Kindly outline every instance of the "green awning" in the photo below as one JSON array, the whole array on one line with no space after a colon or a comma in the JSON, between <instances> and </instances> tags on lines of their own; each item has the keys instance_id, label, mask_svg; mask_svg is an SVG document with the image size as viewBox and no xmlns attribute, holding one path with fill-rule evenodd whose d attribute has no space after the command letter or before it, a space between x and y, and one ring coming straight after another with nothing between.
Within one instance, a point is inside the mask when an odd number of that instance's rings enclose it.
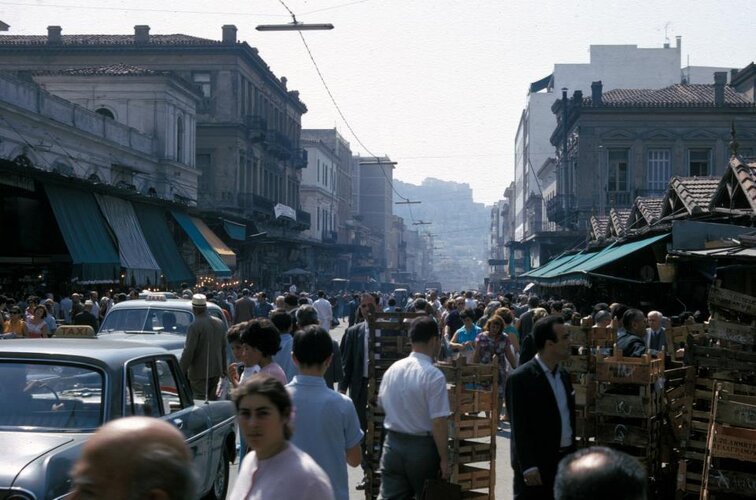
<instances>
[{"instance_id":1,"label":"green awning","mask_svg":"<svg viewBox=\"0 0 756 500\"><path fill-rule=\"evenodd\" d=\"M669 232L660 235L628 243L608 247L598 253L593 257L568 270L569 273L583 273L590 272L617 261L637 251L647 247L660 240L669 236Z\"/></svg>"},{"instance_id":2,"label":"green awning","mask_svg":"<svg viewBox=\"0 0 756 500\"><path fill-rule=\"evenodd\" d=\"M239 241L246 241L246 225L237 223L223 218L223 223L224 229L230 238Z\"/></svg>"},{"instance_id":3,"label":"green awning","mask_svg":"<svg viewBox=\"0 0 756 500\"><path fill-rule=\"evenodd\" d=\"M208 241L194 222L191 217L184 213L173 210L170 212L189 237L205 259L216 276L221 278L226 277L231 277L232 274L230 269L224 262Z\"/></svg>"},{"instance_id":4,"label":"green awning","mask_svg":"<svg viewBox=\"0 0 756 500\"><path fill-rule=\"evenodd\" d=\"M575 257L575 253L571 255L561 255L556 257L545 264L539 267L523 274L519 277L541 277L552 269L558 266Z\"/></svg>"},{"instance_id":5,"label":"green awning","mask_svg":"<svg viewBox=\"0 0 756 500\"><path fill-rule=\"evenodd\" d=\"M167 223L165 210L155 206L138 203L133 203L135 212L146 241L161 269L167 283L178 285L183 282L194 283L195 278L190 269L182 257L175 242L172 237L170 229Z\"/></svg>"},{"instance_id":6,"label":"green awning","mask_svg":"<svg viewBox=\"0 0 756 500\"><path fill-rule=\"evenodd\" d=\"M54 185L46 185L45 189L56 220L73 262L73 275L72 280L82 284L119 282L120 261L118 252L111 238L110 229L102 214L94 197L91 193Z\"/></svg>"}]
</instances>

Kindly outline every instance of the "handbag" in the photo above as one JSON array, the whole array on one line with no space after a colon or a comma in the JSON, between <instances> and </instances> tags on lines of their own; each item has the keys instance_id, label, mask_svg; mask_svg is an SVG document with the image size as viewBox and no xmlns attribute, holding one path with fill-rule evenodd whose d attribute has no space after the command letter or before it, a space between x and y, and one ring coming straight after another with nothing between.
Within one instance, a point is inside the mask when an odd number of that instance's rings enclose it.
<instances>
[{"instance_id":1,"label":"handbag","mask_svg":"<svg viewBox=\"0 0 756 500\"><path fill-rule=\"evenodd\" d=\"M437 478L439 479L427 479L425 482L421 500L461 500L462 498L461 485L451 483L443 479Z\"/></svg>"}]
</instances>

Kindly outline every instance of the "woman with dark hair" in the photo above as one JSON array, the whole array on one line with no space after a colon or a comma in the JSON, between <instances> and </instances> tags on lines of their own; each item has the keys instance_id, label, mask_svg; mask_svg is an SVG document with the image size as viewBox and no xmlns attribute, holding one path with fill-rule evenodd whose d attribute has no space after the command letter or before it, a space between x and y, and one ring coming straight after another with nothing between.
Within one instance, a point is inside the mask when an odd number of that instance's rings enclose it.
<instances>
[{"instance_id":1,"label":"woman with dark hair","mask_svg":"<svg viewBox=\"0 0 756 500\"><path fill-rule=\"evenodd\" d=\"M291 435L289 424L292 414L292 404L289 394L279 381L267 375L257 374L233 391L233 400L236 406L239 428L251 450L243 459L237 480L229 497L230 500L324 500L333 499L334 495L328 476L312 458L288 441Z\"/></svg>"},{"instance_id":2,"label":"woman with dark hair","mask_svg":"<svg viewBox=\"0 0 756 500\"><path fill-rule=\"evenodd\" d=\"M281 367L273 361L273 357L280 349L280 333L273 323L267 319L259 318L247 321L247 327L241 331L240 338L242 345L245 366L251 366L258 365L261 373L267 374L277 379L283 384L288 383L285 373Z\"/></svg>"},{"instance_id":3,"label":"woman with dark hair","mask_svg":"<svg viewBox=\"0 0 756 500\"><path fill-rule=\"evenodd\" d=\"M28 318L26 324L27 333L29 338L45 338L49 337L49 330L46 319L47 311L43 305L36 305L33 310L32 317Z\"/></svg>"},{"instance_id":4,"label":"woman with dark hair","mask_svg":"<svg viewBox=\"0 0 756 500\"><path fill-rule=\"evenodd\" d=\"M463 326L456 331L450 341L450 345L453 350L458 351L466 358L468 363L471 363L473 358L475 340L482 329L474 324L475 314L472 309L466 309L459 314L463 322Z\"/></svg>"}]
</instances>

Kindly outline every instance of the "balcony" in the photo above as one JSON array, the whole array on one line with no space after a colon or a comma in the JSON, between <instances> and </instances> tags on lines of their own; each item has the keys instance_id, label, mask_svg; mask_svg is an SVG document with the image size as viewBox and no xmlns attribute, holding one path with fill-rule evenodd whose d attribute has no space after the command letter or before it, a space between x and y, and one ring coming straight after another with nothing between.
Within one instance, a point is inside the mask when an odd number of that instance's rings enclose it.
<instances>
[{"instance_id":1,"label":"balcony","mask_svg":"<svg viewBox=\"0 0 756 500\"><path fill-rule=\"evenodd\" d=\"M297 218L297 223L302 226L306 229L309 229L311 225L311 217L310 213L302 210L296 210Z\"/></svg>"},{"instance_id":2,"label":"balcony","mask_svg":"<svg viewBox=\"0 0 756 500\"><path fill-rule=\"evenodd\" d=\"M606 203L609 208L627 208L631 206L635 198L632 196L632 192L628 191L607 191L606 194Z\"/></svg>"},{"instance_id":3,"label":"balcony","mask_svg":"<svg viewBox=\"0 0 756 500\"><path fill-rule=\"evenodd\" d=\"M557 194L547 200L546 205L547 216L549 221L554 222L564 227L574 224L576 221L576 201L574 195L565 195Z\"/></svg>"},{"instance_id":4,"label":"balcony","mask_svg":"<svg viewBox=\"0 0 756 500\"><path fill-rule=\"evenodd\" d=\"M308 161L308 154L306 149L296 149L292 151L291 161L294 168L298 169L302 169L307 167Z\"/></svg>"},{"instance_id":5,"label":"balcony","mask_svg":"<svg viewBox=\"0 0 756 500\"><path fill-rule=\"evenodd\" d=\"M321 238L324 243L335 243L337 242L338 234L336 231L322 231L322 233Z\"/></svg>"},{"instance_id":6,"label":"balcony","mask_svg":"<svg viewBox=\"0 0 756 500\"><path fill-rule=\"evenodd\" d=\"M267 122L262 116L256 115L244 115L244 126L246 127L249 140L254 143L262 142L265 138L267 127Z\"/></svg>"},{"instance_id":7,"label":"balcony","mask_svg":"<svg viewBox=\"0 0 756 500\"><path fill-rule=\"evenodd\" d=\"M282 133L274 130L268 130L265 134L264 145L271 154L279 159L284 160L291 158L292 154L292 144L290 139Z\"/></svg>"},{"instance_id":8,"label":"balcony","mask_svg":"<svg viewBox=\"0 0 756 500\"><path fill-rule=\"evenodd\" d=\"M275 203L273 201L259 195L251 193L239 193L237 196L237 201L238 207L243 209L247 212L254 212L274 218L274 208Z\"/></svg>"}]
</instances>

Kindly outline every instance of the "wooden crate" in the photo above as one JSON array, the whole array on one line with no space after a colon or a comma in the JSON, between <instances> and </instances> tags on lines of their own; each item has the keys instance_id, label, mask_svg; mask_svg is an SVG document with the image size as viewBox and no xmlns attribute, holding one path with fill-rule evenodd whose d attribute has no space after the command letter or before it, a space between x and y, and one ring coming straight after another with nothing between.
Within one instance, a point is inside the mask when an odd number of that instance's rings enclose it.
<instances>
[{"instance_id":1,"label":"wooden crate","mask_svg":"<svg viewBox=\"0 0 756 500\"><path fill-rule=\"evenodd\" d=\"M495 445L493 448L489 442L466 440L449 440L449 451L450 449L449 460L450 464L457 465L484 462L490 462L495 460Z\"/></svg>"},{"instance_id":2,"label":"wooden crate","mask_svg":"<svg viewBox=\"0 0 756 500\"><path fill-rule=\"evenodd\" d=\"M474 439L495 436L497 431L497 424L489 417L485 417L462 414L455 413L449 421L450 426L449 433L450 438L455 439Z\"/></svg>"},{"instance_id":3,"label":"wooden crate","mask_svg":"<svg viewBox=\"0 0 756 500\"><path fill-rule=\"evenodd\" d=\"M755 297L719 287L711 287L709 291L709 301L710 305L723 308L728 310L747 314L752 316L756 316L756 297Z\"/></svg>"},{"instance_id":4,"label":"wooden crate","mask_svg":"<svg viewBox=\"0 0 756 500\"><path fill-rule=\"evenodd\" d=\"M623 419L623 421L606 422L599 420L596 425L595 438L597 444L615 446L622 446L647 449L647 450L658 449L659 445L660 429L660 420L656 419L651 419L647 421L638 420L634 426L632 420Z\"/></svg>"},{"instance_id":5,"label":"wooden crate","mask_svg":"<svg viewBox=\"0 0 756 500\"><path fill-rule=\"evenodd\" d=\"M756 326L753 324L745 324L728 321L720 319L713 319L709 322L708 335L711 338L718 339L721 341L725 341L731 344L738 344L751 349L756 345Z\"/></svg>"},{"instance_id":6,"label":"wooden crate","mask_svg":"<svg viewBox=\"0 0 756 500\"><path fill-rule=\"evenodd\" d=\"M660 395L651 397L639 395L618 394L604 393L597 393L595 403L595 414L601 416L615 416L629 419L638 418L649 418L659 415L662 411L661 399Z\"/></svg>"},{"instance_id":7,"label":"wooden crate","mask_svg":"<svg viewBox=\"0 0 756 500\"><path fill-rule=\"evenodd\" d=\"M498 394L494 394L491 390L471 390L452 385L448 389L450 408L454 408L454 412L465 413L478 413L483 412L498 411Z\"/></svg>"},{"instance_id":8,"label":"wooden crate","mask_svg":"<svg viewBox=\"0 0 756 500\"><path fill-rule=\"evenodd\" d=\"M752 379L756 374L756 353L717 347L712 347L693 344L689 344L687 348L691 352L689 357L686 352L686 358L693 364L699 368L704 368L725 374L729 372L731 375L725 376L735 378Z\"/></svg>"},{"instance_id":9,"label":"wooden crate","mask_svg":"<svg viewBox=\"0 0 756 500\"><path fill-rule=\"evenodd\" d=\"M489 489L489 492L493 492L495 487L495 473L491 469L467 465L461 465L453 467L450 482L460 485L463 491L477 490L482 489Z\"/></svg>"},{"instance_id":10,"label":"wooden crate","mask_svg":"<svg viewBox=\"0 0 756 500\"><path fill-rule=\"evenodd\" d=\"M598 352L596 356L596 377L599 382L626 384L649 385L654 383L664 375L664 358L655 359L646 354L639 358L629 357L624 357L621 351L615 347L615 355L611 357L605 357Z\"/></svg>"},{"instance_id":11,"label":"wooden crate","mask_svg":"<svg viewBox=\"0 0 756 500\"><path fill-rule=\"evenodd\" d=\"M588 352L584 354L573 354L566 360L561 363L561 365L568 373L573 374L593 373L595 370L596 357Z\"/></svg>"}]
</instances>

